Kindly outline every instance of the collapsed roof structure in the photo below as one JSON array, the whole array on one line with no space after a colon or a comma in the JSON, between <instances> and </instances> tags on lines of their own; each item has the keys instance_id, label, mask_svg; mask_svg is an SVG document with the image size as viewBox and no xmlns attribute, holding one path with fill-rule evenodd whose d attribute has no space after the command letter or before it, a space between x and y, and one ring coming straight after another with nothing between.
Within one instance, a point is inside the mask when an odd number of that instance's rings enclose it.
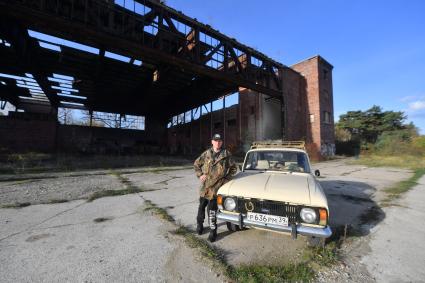
<instances>
[{"instance_id":1,"label":"collapsed roof structure","mask_svg":"<svg viewBox=\"0 0 425 283\"><path fill-rule=\"evenodd\" d=\"M89 112L91 126L94 112L115 113L120 116L118 126L126 115L143 116L146 120L143 135L127 134L137 143L138 139L171 147L185 138L191 143L190 152L208 146L208 137L213 132L220 132L240 149L242 144L254 140L282 138L287 139L304 140L309 144L313 144L316 152L323 153L323 144L332 151L334 147L332 112L333 108L331 72L333 67L318 55L290 68L196 20L155 0L0 0L0 106L4 109L6 100L24 113L43 113L54 118L56 124L47 126L44 135L49 135L53 138L46 143L45 137L39 138L45 149L69 140L69 135L64 128L58 129L57 117L58 109L80 109ZM216 113L223 122L215 124L212 101L232 93L239 93L239 105L231 120L226 119L225 99L223 99L223 113ZM0 132L18 128L16 122L21 124L21 132L16 130L3 144L8 147L20 140L28 125L8 119L8 126L0 127ZM122 143L115 132L108 137L116 144ZM210 113L208 122L201 122L201 116ZM91 129L89 143L98 138ZM80 130L80 141L87 136L87 132ZM182 124L191 124L188 129L178 126ZM24 116L31 120L39 119L34 116ZM34 132L32 147L36 145ZM11 118L19 117L16 112ZM314 117L319 120L314 125Z\"/></svg>"}]
</instances>

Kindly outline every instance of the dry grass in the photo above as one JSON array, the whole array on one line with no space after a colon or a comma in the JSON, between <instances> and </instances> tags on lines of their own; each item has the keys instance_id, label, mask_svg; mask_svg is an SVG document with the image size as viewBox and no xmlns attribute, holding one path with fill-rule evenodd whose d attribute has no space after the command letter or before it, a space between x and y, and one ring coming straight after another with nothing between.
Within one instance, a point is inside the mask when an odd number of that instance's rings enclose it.
<instances>
[{"instance_id":1,"label":"dry grass","mask_svg":"<svg viewBox=\"0 0 425 283\"><path fill-rule=\"evenodd\" d=\"M400 182L391 187L384 190L387 194L387 197L383 200L382 204L383 206L387 206L392 205L392 201L398 198L404 193L408 191L419 183L416 182L424 175L425 175L425 168L414 169L414 175L410 178L406 180Z\"/></svg>"},{"instance_id":2,"label":"dry grass","mask_svg":"<svg viewBox=\"0 0 425 283\"><path fill-rule=\"evenodd\" d=\"M412 170L414 172L413 176L406 180L400 182L384 190L387 194L387 197L382 201L382 206L386 206L393 205L392 201L400 197L404 193L408 191L416 185L418 184L417 182L421 177L425 175L425 156L421 155L416 156L410 155L387 156L383 155L374 154L362 155L358 160L351 162L357 164L361 164L372 167L392 167L408 169Z\"/></svg>"},{"instance_id":3,"label":"dry grass","mask_svg":"<svg viewBox=\"0 0 425 283\"><path fill-rule=\"evenodd\" d=\"M118 196L143 192L143 190L142 189L132 188L125 188L127 189L115 190L105 190L96 192L90 195L87 200L89 202L91 202L97 199L105 197Z\"/></svg>"},{"instance_id":4,"label":"dry grass","mask_svg":"<svg viewBox=\"0 0 425 283\"><path fill-rule=\"evenodd\" d=\"M233 282L312 282L318 269L335 264L338 260L338 253L335 242L324 247L314 248L309 248L304 251L303 260L298 263L291 263L284 265L269 266L253 264L249 264L240 266L232 266L225 260L224 252L214 245L211 245L207 240L197 236L193 231L186 227L180 225L173 233L183 237L188 246L200 252L202 256L210 261L216 271L223 274ZM150 201L146 199L145 204L144 211L149 211L161 218L173 224L177 224L175 220L165 209L158 207Z\"/></svg>"},{"instance_id":5,"label":"dry grass","mask_svg":"<svg viewBox=\"0 0 425 283\"><path fill-rule=\"evenodd\" d=\"M369 154L367 155L361 155L359 159L351 162L353 164L361 164L372 167L392 167L409 169L414 170L418 169L425 168L425 156L403 155L395 155L389 156L373 154Z\"/></svg>"}]
</instances>

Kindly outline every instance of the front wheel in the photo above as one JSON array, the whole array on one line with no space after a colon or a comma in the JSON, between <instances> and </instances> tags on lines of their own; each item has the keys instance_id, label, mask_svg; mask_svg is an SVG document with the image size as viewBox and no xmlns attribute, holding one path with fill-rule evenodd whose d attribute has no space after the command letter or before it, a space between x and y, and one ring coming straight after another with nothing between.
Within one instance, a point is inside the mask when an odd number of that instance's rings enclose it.
<instances>
[{"instance_id":1,"label":"front wheel","mask_svg":"<svg viewBox=\"0 0 425 283\"><path fill-rule=\"evenodd\" d=\"M314 237L315 236L310 236L307 238L308 246L313 247L323 247L325 246L326 238Z\"/></svg>"},{"instance_id":2,"label":"front wheel","mask_svg":"<svg viewBox=\"0 0 425 283\"><path fill-rule=\"evenodd\" d=\"M239 225L234 224L230 222L226 222L227 227L229 231L234 232L239 231L240 229Z\"/></svg>"}]
</instances>

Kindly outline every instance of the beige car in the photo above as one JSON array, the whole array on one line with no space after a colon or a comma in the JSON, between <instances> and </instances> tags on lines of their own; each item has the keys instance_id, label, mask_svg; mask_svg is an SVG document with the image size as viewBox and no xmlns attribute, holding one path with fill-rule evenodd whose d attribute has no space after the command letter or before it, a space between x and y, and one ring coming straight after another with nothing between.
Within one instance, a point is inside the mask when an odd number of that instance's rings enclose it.
<instances>
[{"instance_id":1,"label":"beige car","mask_svg":"<svg viewBox=\"0 0 425 283\"><path fill-rule=\"evenodd\" d=\"M235 176L232 180L221 187L218 192L218 203L219 211L217 216L219 220L225 221L229 230L236 231L243 227L249 227L291 234L294 239L300 234L308 237L309 244L315 246L323 244L325 239L331 236L332 232L329 226L329 211L326 197L319 183L312 173L308 156L304 148L304 142L282 142L271 141L267 142L255 142L247 153L240 173ZM319 176L320 172L316 170L315 174Z\"/></svg>"}]
</instances>

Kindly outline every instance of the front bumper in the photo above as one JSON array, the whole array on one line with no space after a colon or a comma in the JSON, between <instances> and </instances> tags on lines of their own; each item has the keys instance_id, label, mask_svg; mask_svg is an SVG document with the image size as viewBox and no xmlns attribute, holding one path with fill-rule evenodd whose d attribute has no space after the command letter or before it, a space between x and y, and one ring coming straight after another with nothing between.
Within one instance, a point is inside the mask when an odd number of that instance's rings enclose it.
<instances>
[{"instance_id":1,"label":"front bumper","mask_svg":"<svg viewBox=\"0 0 425 283\"><path fill-rule=\"evenodd\" d=\"M232 214L226 213L219 211L217 215L217 219L235 224L241 227L254 227L276 231L290 233L294 239L298 234L306 236L312 236L322 238L329 238L332 234L331 228L328 226L322 227L315 227L300 225L295 225L283 226L272 224L268 224L252 221L245 218L247 217L240 213L238 214Z\"/></svg>"}]
</instances>

